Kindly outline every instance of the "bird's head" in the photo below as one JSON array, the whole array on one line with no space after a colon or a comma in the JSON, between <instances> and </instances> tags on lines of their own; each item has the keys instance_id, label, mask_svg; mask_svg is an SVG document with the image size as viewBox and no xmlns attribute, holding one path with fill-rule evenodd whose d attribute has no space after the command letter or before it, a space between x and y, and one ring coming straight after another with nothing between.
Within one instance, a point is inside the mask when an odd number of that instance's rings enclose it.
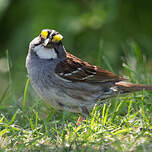
<instances>
[{"instance_id":1,"label":"bird's head","mask_svg":"<svg viewBox=\"0 0 152 152\"><path fill-rule=\"evenodd\" d=\"M42 30L38 37L37 37L33 40L31 42L29 47L29 51L31 51L35 52L38 57L42 59L55 59L61 56L62 57L64 53L64 48L61 41L63 38L63 36L58 32L54 30L49 29L45 29L43 30Z\"/></svg>"}]
</instances>

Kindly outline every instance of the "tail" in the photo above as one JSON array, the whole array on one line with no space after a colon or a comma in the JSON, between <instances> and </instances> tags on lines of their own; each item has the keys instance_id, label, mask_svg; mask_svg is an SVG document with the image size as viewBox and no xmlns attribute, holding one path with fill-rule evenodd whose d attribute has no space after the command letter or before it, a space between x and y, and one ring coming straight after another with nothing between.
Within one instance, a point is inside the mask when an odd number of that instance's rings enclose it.
<instances>
[{"instance_id":1,"label":"tail","mask_svg":"<svg viewBox=\"0 0 152 152\"><path fill-rule=\"evenodd\" d=\"M117 89L121 92L119 93L128 93L144 90L151 90L152 92L152 85L138 84L134 84L127 82L122 82L124 81L120 82L116 82L115 85L119 88Z\"/></svg>"}]
</instances>

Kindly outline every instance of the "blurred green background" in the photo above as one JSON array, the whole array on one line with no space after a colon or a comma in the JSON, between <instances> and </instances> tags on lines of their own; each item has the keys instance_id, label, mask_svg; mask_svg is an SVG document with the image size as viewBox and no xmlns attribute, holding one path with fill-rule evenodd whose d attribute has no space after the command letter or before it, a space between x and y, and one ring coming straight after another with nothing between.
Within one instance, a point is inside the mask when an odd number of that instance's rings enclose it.
<instances>
[{"instance_id":1,"label":"blurred green background","mask_svg":"<svg viewBox=\"0 0 152 152\"><path fill-rule=\"evenodd\" d=\"M25 61L28 49L29 42L40 33L41 30L45 28L50 28L59 31L64 37L63 43L66 49L75 55L93 64L100 65L105 68L112 68L115 73L119 74L122 69L122 63L127 63L131 64L132 68L139 68L137 63L135 67L135 63L134 56L138 56L140 61L146 60L146 67L149 73L152 73L152 1L128 0L59 0L0 0L0 97L8 84L8 80L9 74L7 66L6 52L8 50L10 65L10 71L13 84L13 88L17 96L22 96L24 91L24 87L27 77L25 65Z\"/></svg>"}]
</instances>

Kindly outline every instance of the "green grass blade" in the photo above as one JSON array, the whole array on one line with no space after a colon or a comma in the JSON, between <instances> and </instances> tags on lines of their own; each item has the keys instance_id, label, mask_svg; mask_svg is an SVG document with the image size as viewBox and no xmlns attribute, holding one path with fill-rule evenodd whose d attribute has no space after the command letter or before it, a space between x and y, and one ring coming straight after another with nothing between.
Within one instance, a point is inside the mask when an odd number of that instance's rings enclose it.
<instances>
[{"instance_id":1,"label":"green grass blade","mask_svg":"<svg viewBox=\"0 0 152 152\"><path fill-rule=\"evenodd\" d=\"M9 121L9 125L13 124L15 120L16 116L18 112L18 109L13 116L10 122Z\"/></svg>"},{"instance_id":2,"label":"green grass blade","mask_svg":"<svg viewBox=\"0 0 152 152\"><path fill-rule=\"evenodd\" d=\"M128 117L130 117L131 108L132 102L132 100L130 100L128 108Z\"/></svg>"},{"instance_id":3,"label":"green grass blade","mask_svg":"<svg viewBox=\"0 0 152 152\"><path fill-rule=\"evenodd\" d=\"M29 82L29 77L26 82L26 83L25 87L24 92L23 105L22 104L23 108L24 109L26 105L26 101L27 93Z\"/></svg>"},{"instance_id":4,"label":"green grass blade","mask_svg":"<svg viewBox=\"0 0 152 152\"><path fill-rule=\"evenodd\" d=\"M7 129L3 129L0 133L0 137L9 132L9 130Z\"/></svg>"},{"instance_id":5,"label":"green grass blade","mask_svg":"<svg viewBox=\"0 0 152 152\"><path fill-rule=\"evenodd\" d=\"M35 128L31 118L28 118L28 120L30 124L32 130L36 129Z\"/></svg>"},{"instance_id":6,"label":"green grass blade","mask_svg":"<svg viewBox=\"0 0 152 152\"><path fill-rule=\"evenodd\" d=\"M104 115L104 120L103 124L105 125L107 120L108 114L111 104L110 103L106 110L105 117Z\"/></svg>"},{"instance_id":7,"label":"green grass blade","mask_svg":"<svg viewBox=\"0 0 152 152\"><path fill-rule=\"evenodd\" d=\"M106 107L106 104L104 104L102 112L102 122L104 125L104 120Z\"/></svg>"},{"instance_id":8,"label":"green grass blade","mask_svg":"<svg viewBox=\"0 0 152 152\"><path fill-rule=\"evenodd\" d=\"M8 70L9 74L8 72L9 76L9 85L11 88L12 84L11 73L11 67L10 69L11 66L9 56L8 49L6 52L7 63L8 67Z\"/></svg>"},{"instance_id":9,"label":"green grass blade","mask_svg":"<svg viewBox=\"0 0 152 152\"><path fill-rule=\"evenodd\" d=\"M0 99L0 105L2 103L8 92L9 88L9 86L7 86L7 87L4 91Z\"/></svg>"},{"instance_id":10,"label":"green grass blade","mask_svg":"<svg viewBox=\"0 0 152 152\"><path fill-rule=\"evenodd\" d=\"M38 126L38 112L35 112L35 128L39 127Z\"/></svg>"},{"instance_id":11,"label":"green grass blade","mask_svg":"<svg viewBox=\"0 0 152 152\"><path fill-rule=\"evenodd\" d=\"M136 76L136 72L135 71L130 68L132 67L130 67L126 64L124 62L122 66L127 70L129 71L127 72L134 73Z\"/></svg>"},{"instance_id":12,"label":"green grass blade","mask_svg":"<svg viewBox=\"0 0 152 152\"><path fill-rule=\"evenodd\" d=\"M135 42L133 42L132 45L133 51L135 52L138 59L139 64L140 63L143 63L143 57L140 49L137 43Z\"/></svg>"},{"instance_id":13,"label":"green grass blade","mask_svg":"<svg viewBox=\"0 0 152 152\"><path fill-rule=\"evenodd\" d=\"M144 102L143 104L144 100L144 92L143 90L142 101L141 108L142 116L147 123L149 124L150 123L147 117L146 116L146 115L144 111Z\"/></svg>"},{"instance_id":14,"label":"green grass blade","mask_svg":"<svg viewBox=\"0 0 152 152\"><path fill-rule=\"evenodd\" d=\"M102 57L104 62L106 65L108 69L109 70L114 73L113 69L110 64L108 60L104 55L103 57Z\"/></svg>"}]
</instances>

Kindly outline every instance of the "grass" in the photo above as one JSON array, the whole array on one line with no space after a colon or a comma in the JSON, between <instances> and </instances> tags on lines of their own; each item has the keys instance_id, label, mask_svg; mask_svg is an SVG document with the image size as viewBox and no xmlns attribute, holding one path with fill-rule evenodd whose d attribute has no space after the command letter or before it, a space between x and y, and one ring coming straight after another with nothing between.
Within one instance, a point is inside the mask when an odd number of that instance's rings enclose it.
<instances>
[{"instance_id":1,"label":"grass","mask_svg":"<svg viewBox=\"0 0 152 152\"><path fill-rule=\"evenodd\" d=\"M76 127L76 121L80 115L67 112L56 111L32 95L33 91L29 83L28 79L25 85L25 90L23 94L23 98L17 99L13 91L12 84L11 82L0 98L0 151L16 151L20 152L35 151L41 151L45 152L52 151L96 151L123 152L132 151L130 152L139 151L150 152L152 148L152 93L145 91L140 92L121 97L117 97L109 100L101 106L96 105L89 116L82 122L80 126ZM139 68L136 71L129 66L126 61L122 72L128 75L131 81L138 82L151 83L152 79L147 72L145 74L145 63L142 59L139 48L135 53L134 59ZM108 61L106 60L107 65L110 67Z\"/></svg>"}]
</instances>

